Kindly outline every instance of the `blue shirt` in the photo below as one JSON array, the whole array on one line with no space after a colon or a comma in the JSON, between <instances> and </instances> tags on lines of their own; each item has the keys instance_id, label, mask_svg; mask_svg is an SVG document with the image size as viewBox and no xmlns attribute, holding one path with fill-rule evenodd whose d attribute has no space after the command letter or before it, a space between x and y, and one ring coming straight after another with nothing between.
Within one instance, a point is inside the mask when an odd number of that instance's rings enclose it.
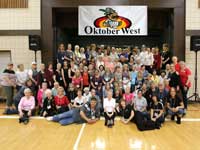
<instances>
[{"instance_id":1,"label":"blue shirt","mask_svg":"<svg viewBox=\"0 0 200 150\"><path fill-rule=\"evenodd\" d=\"M137 72L135 71L133 71L135 72L131 71L131 84L134 85L135 85L137 76Z\"/></svg>"}]
</instances>

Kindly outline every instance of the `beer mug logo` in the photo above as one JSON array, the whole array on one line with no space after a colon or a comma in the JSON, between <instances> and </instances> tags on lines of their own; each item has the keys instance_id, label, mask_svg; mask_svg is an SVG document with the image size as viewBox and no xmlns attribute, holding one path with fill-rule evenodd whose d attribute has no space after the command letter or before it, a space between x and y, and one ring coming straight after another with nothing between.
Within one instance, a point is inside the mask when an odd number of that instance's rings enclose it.
<instances>
[{"instance_id":1,"label":"beer mug logo","mask_svg":"<svg viewBox=\"0 0 200 150\"><path fill-rule=\"evenodd\" d=\"M132 22L128 19L124 17L118 15L118 14L114 9L110 8L105 8L107 9L100 9L98 10L104 12L104 14L105 16L98 18L94 21L94 23L95 27L100 28L106 28L117 29L119 30L123 28L130 28L132 24Z\"/></svg>"}]
</instances>

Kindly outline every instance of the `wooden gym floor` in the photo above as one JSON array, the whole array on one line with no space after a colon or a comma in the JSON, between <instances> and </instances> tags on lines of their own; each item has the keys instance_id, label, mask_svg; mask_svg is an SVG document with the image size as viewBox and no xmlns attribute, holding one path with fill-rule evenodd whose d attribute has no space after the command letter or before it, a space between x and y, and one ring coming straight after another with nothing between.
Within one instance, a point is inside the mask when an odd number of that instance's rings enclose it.
<instances>
[{"instance_id":1,"label":"wooden gym floor","mask_svg":"<svg viewBox=\"0 0 200 150\"><path fill-rule=\"evenodd\" d=\"M12 116L0 116L0 150L19 150L23 149L30 150L200 150L199 140L200 134L200 104L190 104L187 114L184 118L181 125L177 125L175 122L167 121L160 130L147 131L143 132L138 131L135 124L131 123L127 125L122 124L120 121L116 121L115 126L111 129L104 126L104 121L102 120L93 125L84 124L78 125L75 124L66 126L61 126L57 123L49 122L44 119L37 117L31 119L28 125L19 124L18 120L16 115ZM3 106L1 103L0 108L1 115L3 111Z\"/></svg>"}]
</instances>

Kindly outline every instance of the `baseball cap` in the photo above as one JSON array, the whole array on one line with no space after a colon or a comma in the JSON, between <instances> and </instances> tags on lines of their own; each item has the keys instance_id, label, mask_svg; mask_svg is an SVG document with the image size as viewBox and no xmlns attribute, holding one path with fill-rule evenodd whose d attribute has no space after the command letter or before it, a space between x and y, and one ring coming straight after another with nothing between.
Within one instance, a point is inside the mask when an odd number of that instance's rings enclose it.
<instances>
[{"instance_id":1,"label":"baseball cap","mask_svg":"<svg viewBox=\"0 0 200 150\"><path fill-rule=\"evenodd\" d=\"M38 64L34 61L30 64L35 65L36 65Z\"/></svg>"}]
</instances>

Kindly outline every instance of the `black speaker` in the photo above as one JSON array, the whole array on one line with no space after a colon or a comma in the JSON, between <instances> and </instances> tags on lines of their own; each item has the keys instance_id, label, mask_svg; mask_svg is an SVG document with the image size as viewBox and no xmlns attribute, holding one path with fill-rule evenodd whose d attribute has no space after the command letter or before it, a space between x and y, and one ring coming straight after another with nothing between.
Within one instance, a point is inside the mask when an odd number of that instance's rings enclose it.
<instances>
[{"instance_id":1,"label":"black speaker","mask_svg":"<svg viewBox=\"0 0 200 150\"><path fill-rule=\"evenodd\" d=\"M200 51L200 36L191 36L190 47L191 51Z\"/></svg>"},{"instance_id":2,"label":"black speaker","mask_svg":"<svg viewBox=\"0 0 200 150\"><path fill-rule=\"evenodd\" d=\"M29 35L29 49L31 50L38 51L36 50L41 50L40 43L40 36L38 35Z\"/></svg>"}]
</instances>

